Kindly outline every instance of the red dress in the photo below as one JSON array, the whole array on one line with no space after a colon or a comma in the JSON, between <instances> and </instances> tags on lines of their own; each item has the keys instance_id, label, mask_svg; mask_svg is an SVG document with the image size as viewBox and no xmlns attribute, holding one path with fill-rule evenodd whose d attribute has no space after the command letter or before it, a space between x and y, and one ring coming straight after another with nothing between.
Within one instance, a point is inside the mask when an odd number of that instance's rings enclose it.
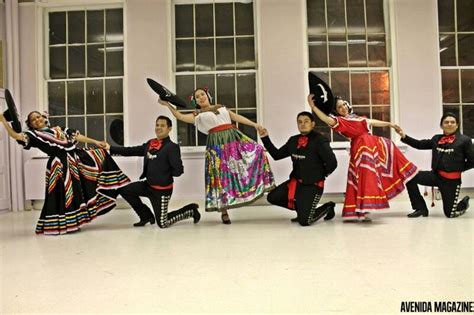
<instances>
[{"instance_id":1,"label":"red dress","mask_svg":"<svg viewBox=\"0 0 474 315\"><path fill-rule=\"evenodd\" d=\"M357 116L343 117L337 116L335 124L332 128L344 136L351 139L350 158L345 200L342 215L344 219L351 219L360 217L366 212L389 208L388 200L393 198L403 191L405 183L415 176L418 171L416 166L405 158L402 152L389 139L370 134L367 118Z\"/></svg>"}]
</instances>

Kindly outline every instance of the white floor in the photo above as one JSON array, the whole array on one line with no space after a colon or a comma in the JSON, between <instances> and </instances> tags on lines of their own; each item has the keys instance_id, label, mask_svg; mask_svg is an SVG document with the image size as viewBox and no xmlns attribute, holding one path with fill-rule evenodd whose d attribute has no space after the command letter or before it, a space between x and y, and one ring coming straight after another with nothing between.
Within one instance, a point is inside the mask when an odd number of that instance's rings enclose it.
<instances>
[{"instance_id":1,"label":"white floor","mask_svg":"<svg viewBox=\"0 0 474 315\"><path fill-rule=\"evenodd\" d=\"M245 207L231 212L232 226L222 225L216 213L204 213L201 223L194 225L189 219L164 230L148 225L143 228L132 228L136 218L132 211L116 210L83 227L79 233L60 236L37 236L33 233L39 211L0 213L1 265L0 313L227 313L300 313L325 314L399 313L402 301L474 301L473 250L474 213L470 212L455 220L443 217L439 202L428 218L408 219L409 203L401 201L392 203L392 210L377 216L372 223L343 223L340 217L341 204L336 205L338 216L331 222L321 221L310 227L301 227L288 221L294 214L278 207L264 206ZM172 206L182 205L176 201Z\"/></svg>"}]
</instances>

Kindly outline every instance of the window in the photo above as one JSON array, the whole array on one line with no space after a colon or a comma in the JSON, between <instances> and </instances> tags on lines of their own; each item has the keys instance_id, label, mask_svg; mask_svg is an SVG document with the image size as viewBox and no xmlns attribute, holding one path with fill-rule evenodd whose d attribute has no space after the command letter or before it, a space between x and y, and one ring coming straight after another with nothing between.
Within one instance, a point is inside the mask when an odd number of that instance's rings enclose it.
<instances>
[{"instance_id":1,"label":"window","mask_svg":"<svg viewBox=\"0 0 474 315\"><path fill-rule=\"evenodd\" d=\"M314 72L330 85L334 94L342 97L347 100L353 105L356 114L370 118L390 121L391 115L390 81L391 73L389 62L389 53L387 37L387 22L385 13L386 3L382 0L307 0L307 18L309 70ZM318 119L317 124L318 130L330 136L332 141L348 141L337 133L333 133L328 126ZM374 128L374 134L390 138L390 128Z\"/></svg>"},{"instance_id":2,"label":"window","mask_svg":"<svg viewBox=\"0 0 474 315\"><path fill-rule=\"evenodd\" d=\"M67 126L78 130L84 135L99 140L105 140L112 144L123 145L123 78L124 74L123 57L124 42L123 33L123 9L115 9L49 12L47 17L48 33L48 48L47 53L48 59L46 87L47 102L51 125Z\"/></svg>"},{"instance_id":3,"label":"window","mask_svg":"<svg viewBox=\"0 0 474 315\"><path fill-rule=\"evenodd\" d=\"M175 25L175 59L174 70L177 95L183 99L188 100L195 88L207 86L213 98L213 103L221 104L253 121L257 121L257 91L256 86L257 72L253 8L253 2L247 1L222 1L196 4L187 4L182 1L175 1L174 9ZM206 136L199 133L193 125L184 123L178 121L178 142L184 146L201 146L206 144ZM256 130L248 126L240 125L239 128L246 134L254 139L257 139ZM195 110L190 103L182 112L187 113Z\"/></svg>"},{"instance_id":4,"label":"window","mask_svg":"<svg viewBox=\"0 0 474 315\"><path fill-rule=\"evenodd\" d=\"M443 98L443 112L453 112L459 117L460 127L460 131L474 139L474 56L473 52L474 42L474 1L470 0L438 0L438 15L441 69Z\"/></svg>"}]
</instances>

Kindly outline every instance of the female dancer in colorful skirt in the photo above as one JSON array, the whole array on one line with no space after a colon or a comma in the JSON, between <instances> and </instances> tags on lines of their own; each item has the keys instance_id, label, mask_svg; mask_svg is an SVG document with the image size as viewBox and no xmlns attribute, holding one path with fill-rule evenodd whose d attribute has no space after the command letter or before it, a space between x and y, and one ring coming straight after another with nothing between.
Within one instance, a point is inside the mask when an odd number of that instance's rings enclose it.
<instances>
[{"instance_id":1,"label":"female dancer in colorful skirt","mask_svg":"<svg viewBox=\"0 0 474 315\"><path fill-rule=\"evenodd\" d=\"M308 97L308 102L314 112L321 120L344 136L351 139L350 158L345 198L342 216L344 220L353 220L371 221L367 213L389 208L388 200L393 198L403 191L405 183L417 174L417 167L406 159L402 153L391 140L371 134L369 126L398 128L398 126L392 123L358 116L352 113L352 107L340 97L336 97L336 116L328 116L315 106L312 93Z\"/></svg>"},{"instance_id":2,"label":"female dancer in colorful skirt","mask_svg":"<svg viewBox=\"0 0 474 315\"><path fill-rule=\"evenodd\" d=\"M192 99L198 109L193 113L183 114L178 111L168 102L160 100L161 104L168 107L172 113L177 119L187 123L195 124L199 131L207 135L205 167L206 211L220 211L222 221L225 225L231 223L227 209L245 205L263 196L264 192L273 189L275 185L273 175L263 147L238 130L231 124L231 120L262 130L263 127L238 114L234 113L222 106L212 106L210 93L205 89L199 88L194 91Z\"/></svg>"},{"instance_id":3,"label":"female dancer in colorful skirt","mask_svg":"<svg viewBox=\"0 0 474 315\"><path fill-rule=\"evenodd\" d=\"M92 220L97 216L110 211L116 204L117 189L126 185L130 182L129 178L121 171L113 160L103 148L92 149L78 149L75 144L79 141L105 147L105 143L86 137L71 129L55 127L51 129L48 125L47 116L33 110L28 116L26 123L29 129L20 133L15 132L6 121L4 116L0 113L0 120L6 128L9 135L23 145L26 150L32 147L38 148L49 156L46 173L46 190L44 204L36 229L36 234L57 235L77 231L81 225Z\"/></svg>"}]
</instances>

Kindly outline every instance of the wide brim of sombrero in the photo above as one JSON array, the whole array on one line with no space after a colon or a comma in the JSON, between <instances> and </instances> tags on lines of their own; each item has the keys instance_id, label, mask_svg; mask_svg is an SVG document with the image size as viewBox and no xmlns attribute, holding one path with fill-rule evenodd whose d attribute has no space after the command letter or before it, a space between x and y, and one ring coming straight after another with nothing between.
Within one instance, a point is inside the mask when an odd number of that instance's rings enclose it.
<instances>
[{"instance_id":1,"label":"wide brim of sombrero","mask_svg":"<svg viewBox=\"0 0 474 315\"><path fill-rule=\"evenodd\" d=\"M15 131L15 132L19 133L22 131L21 128L21 124L19 120L19 117L15 102L9 90L5 88L5 100L7 105L7 109L4 113L4 116L7 121L11 122L12 127Z\"/></svg>"},{"instance_id":2,"label":"wide brim of sombrero","mask_svg":"<svg viewBox=\"0 0 474 315\"><path fill-rule=\"evenodd\" d=\"M335 102L333 94L331 89L328 84L318 77L318 76L311 72L308 73L308 78L310 93L314 95L314 100L315 104L320 110L326 114L330 114L333 111Z\"/></svg>"},{"instance_id":3,"label":"wide brim of sombrero","mask_svg":"<svg viewBox=\"0 0 474 315\"><path fill-rule=\"evenodd\" d=\"M159 95L162 100L170 102L170 103L179 107L185 108L187 105L185 101L184 101L180 98L174 93L170 91L165 87L151 78L147 78L147 82L150 87L154 91Z\"/></svg>"}]
</instances>

